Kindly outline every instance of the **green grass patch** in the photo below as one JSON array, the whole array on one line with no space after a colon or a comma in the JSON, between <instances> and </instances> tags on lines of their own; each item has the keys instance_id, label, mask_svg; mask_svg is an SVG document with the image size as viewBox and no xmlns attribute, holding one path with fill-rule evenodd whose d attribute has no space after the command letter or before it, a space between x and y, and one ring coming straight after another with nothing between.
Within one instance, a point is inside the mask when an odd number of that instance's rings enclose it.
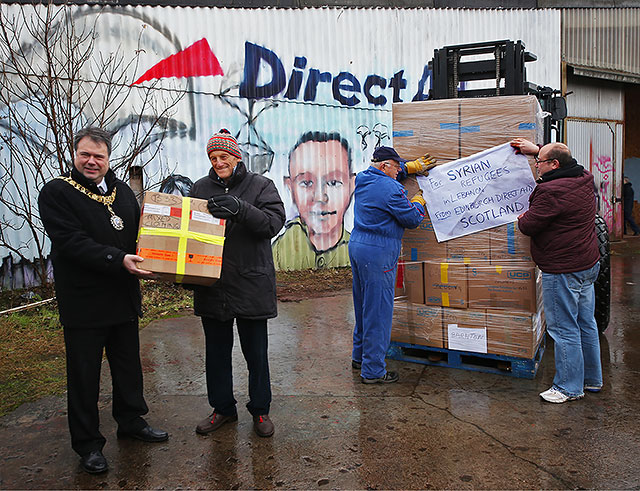
<instances>
[{"instance_id":1,"label":"green grass patch","mask_svg":"<svg viewBox=\"0 0 640 491\"><path fill-rule=\"evenodd\" d=\"M40 307L29 311L24 311L0 317L0 350L3 359L0 365L0 415L3 415L22 404L50 394L61 394L65 389L65 367L64 342L61 328L57 319L57 312L52 311L52 307Z\"/></svg>"},{"instance_id":2,"label":"green grass patch","mask_svg":"<svg viewBox=\"0 0 640 491\"><path fill-rule=\"evenodd\" d=\"M0 316L0 351L2 358L0 365L0 416L4 415L26 402L34 401L44 396L62 394L66 390L65 357L63 331L59 322L56 301L42 306ZM141 328L155 320L180 315L193 306L191 292L173 284L151 281L142 282L144 316L140 323ZM40 289L36 291L20 291L0 292L0 304L6 309L52 297L51 289Z\"/></svg>"}]
</instances>

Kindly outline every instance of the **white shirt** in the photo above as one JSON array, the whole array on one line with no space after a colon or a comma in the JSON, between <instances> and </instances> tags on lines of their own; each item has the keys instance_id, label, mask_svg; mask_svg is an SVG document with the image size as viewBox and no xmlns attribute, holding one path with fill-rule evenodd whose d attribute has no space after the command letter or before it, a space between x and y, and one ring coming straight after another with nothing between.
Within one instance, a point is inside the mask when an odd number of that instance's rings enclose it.
<instances>
[{"instance_id":1,"label":"white shirt","mask_svg":"<svg viewBox=\"0 0 640 491\"><path fill-rule=\"evenodd\" d=\"M102 192L103 195L106 194L108 188L106 182L104 178L103 178L101 182L97 184L98 189Z\"/></svg>"}]
</instances>

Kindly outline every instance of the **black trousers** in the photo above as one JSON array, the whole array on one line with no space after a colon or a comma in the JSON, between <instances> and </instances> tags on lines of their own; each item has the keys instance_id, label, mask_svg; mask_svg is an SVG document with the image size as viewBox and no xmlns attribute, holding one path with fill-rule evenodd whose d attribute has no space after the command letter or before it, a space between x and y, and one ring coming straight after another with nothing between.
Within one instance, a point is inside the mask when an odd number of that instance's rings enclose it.
<instances>
[{"instance_id":1,"label":"black trousers","mask_svg":"<svg viewBox=\"0 0 640 491\"><path fill-rule=\"evenodd\" d=\"M633 208L623 208L624 216L624 233L627 234L627 221L635 235L640 233L640 229L634 220L632 211Z\"/></svg>"},{"instance_id":2,"label":"black trousers","mask_svg":"<svg viewBox=\"0 0 640 491\"><path fill-rule=\"evenodd\" d=\"M237 414L236 403L233 393L232 366L232 350L234 342L233 325L233 320L222 321L207 317L202 317L206 347L206 377L208 397L209 402L214 411L220 414L229 416ZM246 361L249 374L249 401L246 406L250 413L255 416L269 414L271 399L271 393L268 357L267 320L252 320L237 317L236 321L242 352Z\"/></svg>"},{"instance_id":3,"label":"black trousers","mask_svg":"<svg viewBox=\"0 0 640 491\"><path fill-rule=\"evenodd\" d=\"M143 396L143 381L139 350L138 321L135 319L127 323L101 328L64 328L64 335L66 350L67 372L68 420L71 436L72 448L81 456L95 450L102 450L106 441L99 429L98 403L102 357L105 350L109 364L113 387L112 415L117 422L120 430L127 432L137 431L147 425L141 416L147 413L148 409Z\"/></svg>"}]
</instances>

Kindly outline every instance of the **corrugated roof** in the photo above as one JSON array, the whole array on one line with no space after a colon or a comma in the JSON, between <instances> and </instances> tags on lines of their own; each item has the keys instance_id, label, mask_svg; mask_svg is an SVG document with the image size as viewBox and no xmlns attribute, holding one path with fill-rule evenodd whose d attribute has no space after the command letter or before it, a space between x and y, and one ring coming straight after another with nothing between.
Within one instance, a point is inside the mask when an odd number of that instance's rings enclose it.
<instances>
[{"instance_id":1,"label":"corrugated roof","mask_svg":"<svg viewBox=\"0 0 640 491\"><path fill-rule=\"evenodd\" d=\"M610 9L580 8L562 10L562 33L564 62L578 69L578 74L596 76L609 79L628 82L638 82L640 74L640 8L622 8Z\"/></svg>"}]
</instances>

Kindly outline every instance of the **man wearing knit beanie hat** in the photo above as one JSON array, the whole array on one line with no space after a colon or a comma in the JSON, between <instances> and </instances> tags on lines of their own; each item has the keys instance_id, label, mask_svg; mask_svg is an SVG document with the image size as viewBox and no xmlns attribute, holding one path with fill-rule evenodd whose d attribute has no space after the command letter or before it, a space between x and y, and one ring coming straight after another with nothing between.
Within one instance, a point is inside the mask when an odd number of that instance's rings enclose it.
<instances>
[{"instance_id":1,"label":"man wearing knit beanie hat","mask_svg":"<svg viewBox=\"0 0 640 491\"><path fill-rule=\"evenodd\" d=\"M212 166L208 175L198 180L191 189L190 196L208 200L208 208L212 216L226 220L221 278L210 287L194 286L194 312L201 318L205 335L206 358L205 365L208 399L214 411L196 426L196 433L205 435L227 424L238 420L236 401L233 394L232 371L233 325L235 320L242 349L249 372L249 400L247 407L253 418L254 431L261 437L270 437L275 431L269 416L271 393L267 346L267 320L277 316L275 273L271 249L271 240L283 226L285 219L284 206L273 182L264 176L248 171L242 160L237 140L224 128L210 138L206 150Z\"/></svg>"},{"instance_id":2,"label":"man wearing knit beanie hat","mask_svg":"<svg viewBox=\"0 0 640 491\"><path fill-rule=\"evenodd\" d=\"M230 134L228 130L223 128L209 139L207 146L207 155L210 155L212 151L224 151L241 160L241 153L236 139Z\"/></svg>"}]
</instances>

